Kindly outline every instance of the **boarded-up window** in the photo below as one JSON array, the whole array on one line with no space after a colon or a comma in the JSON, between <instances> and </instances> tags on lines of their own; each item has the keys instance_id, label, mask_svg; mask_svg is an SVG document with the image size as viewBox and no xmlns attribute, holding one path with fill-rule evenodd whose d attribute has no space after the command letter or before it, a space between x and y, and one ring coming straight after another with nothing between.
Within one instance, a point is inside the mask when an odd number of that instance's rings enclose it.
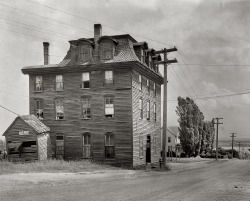
<instances>
[{"instance_id":1,"label":"boarded-up window","mask_svg":"<svg viewBox=\"0 0 250 201\"><path fill-rule=\"evenodd\" d=\"M139 157L142 158L143 158L143 136L142 132L139 136Z\"/></svg>"},{"instance_id":2,"label":"boarded-up window","mask_svg":"<svg viewBox=\"0 0 250 201\"><path fill-rule=\"evenodd\" d=\"M154 121L156 121L156 103L154 103L153 107L154 117Z\"/></svg>"},{"instance_id":3,"label":"boarded-up window","mask_svg":"<svg viewBox=\"0 0 250 201\"><path fill-rule=\"evenodd\" d=\"M147 101L147 120L150 120L150 101Z\"/></svg>"},{"instance_id":4,"label":"boarded-up window","mask_svg":"<svg viewBox=\"0 0 250 201\"><path fill-rule=\"evenodd\" d=\"M84 133L82 137L83 151L83 158L90 158L91 156L91 137L90 133Z\"/></svg>"},{"instance_id":5,"label":"boarded-up window","mask_svg":"<svg viewBox=\"0 0 250 201\"><path fill-rule=\"evenodd\" d=\"M19 135L29 135L29 131L19 131Z\"/></svg>"},{"instance_id":6,"label":"boarded-up window","mask_svg":"<svg viewBox=\"0 0 250 201\"><path fill-rule=\"evenodd\" d=\"M150 93L150 83L148 78L146 81L147 89L147 93Z\"/></svg>"},{"instance_id":7,"label":"boarded-up window","mask_svg":"<svg viewBox=\"0 0 250 201\"><path fill-rule=\"evenodd\" d=\"M37 118L42 119L44 118L43 107L43 100L35 100L35 116L36 114Z\"/></svg>"},{"instance_id":8,"label":"boarded-up window","mask_svg":"<svg viewBox=\"0 0 250 201\"><path fill-rule=\"evenodd\" d=\"M87 119L91 118L91 102L90 98L82 98L82 118Z\"/></svg>"},{"instance_id":9,"label":"boarded-up window","mask_svg":"<svg viewBox=\"0 0 250 201\"><path fill-rule=\"evenodd\" d=\"M105 86L112 85L113 85L113 71L105 71Z\"/></svg>"},{"instance_id":10,"label":"boarded-up window","mask_svg":"<svg viewBox=\"0 0 250 201\"><path fill-rule=\"evenodd\" d=\"M64 86L63 85L63 75L56 75L56 82L55 85L56 83L55 89L56 87L56 91L63 91Z\"/></svg>"},{"instance_id":11,"label":"boarded-up window","mask_svg":"<svg viewBox=\"0 0 250 201\"><path fill-rule=\"evenodd\" d=\"M143 119L143 101L141 97L139 100L139 118L142 119Z\"/></svg>"},{"instance_id":12,"label":"boarded-up window","mask_svg":"<svg viewBox=\"0 0 250 201\"><path fill-rule=\"evenodd\" d=\"M110 96L106 96L108 97L105 97L105 117L111 118L114 117L114 97Z\"/></svg>"},{"instance_id":13,"label":"boarded-up window","mask_svg":"<svg viewBox=\"0 0 250 201\"><path fill-rule=\"evenodd\" d=\"M113 133L106 133L105 136L105 158L110 159L114 158L115 153L114 148L115 141L115 137Z\"/></svg>"},{"instance_id":14,"label":"boarded-up window","mask_svg":"<svg viewBox=\"0 0 250 201\"><path fill-rule=\"evenodd\" d=\"M81 88L88 89L90 88L90 73L89 72L86 72L82 73L82 79Z\"/></svg>"},{"instance_id":15,"label":"boarded-up window","mask_svg":"<svg viewBox=\"0 0 250 201\"><path fill-rule=\"evenodd\" d=\"M139 80L138 87L139 85L139 90L142 90L142 77L143 76L139 75Z\"/></svg>"},{"instance_id":16,"label":"boarded-up window","mask_svg":"<svg viewBox=\"0 0 250 201\"><path fill-rule=\"evenodd\" d=\"M56 120L60 120L65 118L64 115L64 111L63 100L59 99L56 99L55 102L56 117Z\"/></svg>"},{"instance_id":17,"label":"boarded-up window","mask_svg":"<svg viewBox=\"0 0 250 201\"><path fill-rule=\"evenodd\" d=\"M101 45L101 59L105 60L112 59L113 59L114 49L113 45L109 43L104 43L102 44Z\"/></svg>"},{"instance_id":18,"label":"boarded-up window","mask_svg":"<svg viewBox=\"0 0 250 201\"><path fill-rule=\"evenodd\" d=\"M36 76L35 79L35 91L42 91L43 89L43 81L42 76Z\"/></svg>"},{"instance_id":19,"label":"boarded-up window","mask_svg":"<svg viewBox=\"0 0 250 201\"><path fill-rule=\"evenodd\" d=\"M64 159L64 136L60 134L58 135L56 135L56 158L59 159Z\"/></svg>"},{"instance_id":20,"label":"boarded-up window","mask_svg":"<svg viewBox=\"0 0 250 201\"><path fill-rule=\"evenodd\" d=\"M91 57L91 47L88 45L81 45L79 48L79 61L89 61Z\"/></svg>"}]
</instances>

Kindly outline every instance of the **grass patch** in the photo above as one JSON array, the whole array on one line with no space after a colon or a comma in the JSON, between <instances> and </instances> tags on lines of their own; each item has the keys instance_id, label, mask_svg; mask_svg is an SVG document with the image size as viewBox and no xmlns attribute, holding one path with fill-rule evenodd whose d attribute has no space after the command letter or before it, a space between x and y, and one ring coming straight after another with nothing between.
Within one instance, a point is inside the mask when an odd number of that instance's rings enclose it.
<instances>
[{"instance_id":1,"label":"grass patch","mask_svg":"<svg viewBox=\"0 0 250 201\"><path fill-rule=\"evenodd\" d=\"M5 161L1 162L0 163L0 174L22 173L39 172L48 172L52 173L57 172L88 172L102 170L115 170L119 168L107 165L105 165L89 161L73 161L53 160L50 160L46 161L39 162L19 163L14 163Z\"/></svg>"}]
</instances>

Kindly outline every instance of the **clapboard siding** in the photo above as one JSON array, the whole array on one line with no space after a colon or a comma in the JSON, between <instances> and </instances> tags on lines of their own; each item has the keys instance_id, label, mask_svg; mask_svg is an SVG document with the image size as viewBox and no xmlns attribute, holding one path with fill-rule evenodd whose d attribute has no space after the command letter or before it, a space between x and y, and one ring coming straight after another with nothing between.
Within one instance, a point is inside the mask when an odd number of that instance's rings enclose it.
<instances>
[{"instance_id":1,"label":"clapboard siding","mask_svg":"<svg viewBox=\"0 0 250 201\"><path fill-rule=\"evenodd\" d=\"M161 120L161 86L158 84L156 84L156 96L154 95L153 88L153 81L151 80L149 74L148 76L142 75L142 90L139 90L139 73L133 69L132 76L132 95L133 117L133 166L142 165L146 163L146 149L147 135L151 135L151 162L153 163L158 162L160 156L161 144L161 132L160 128ZM143 137L143 157L139 158L139 137L141 134ZM139 102L140 97L143 101L143 119L140 119ZM150 120L146 120L147 101L150 101ZM150 81L150 93L147 92L146 83L147 77ZM153 107L154 102L156 105L156 121L154 120ZM153 146L154 142L154 135L156 135L156 154Z\"/></svg>"},{"instance_id":2,"label":"clapboard siding","mask_svg":"<svg viewBox=\"0 0 250 201\"><path fill-rule=\"evenodd\" d=\"M104 157L105 151L104 137L106 132L113 132L115 135L115 158L112 162L123 164L132 164L132 125L131 86L131 69L120 66L111 65L105 68L92 70L88 68L79 70L79 72L63 72L64 90L59 92L55 91L54 86L55 76L61 73L42 73L44 82L43 85L43 92L35 92L34 89L35 78L36 74L30 75L30 110L32 114L35 114L35 99L42 99L44 107L44 116L43 123L50 127L51 145L52 155L55 155L55 150L56 134L64 134L65 154L65 159L82 159L82 136L85 132L89 132L91 134L92 142L92 155L94 160L107 161ZM115 111L114 118L105 118L104 114L104 101L106 95L110 95L114 97L114 107ZM91 119L81 119L81 98L85 96L91 98ZM62 99L64 103L65 120L55 120L55 107L54 100L58 98ZM105 87L104 82L104 70L113 70L114 74L114 86ZM90 89L81 89L81 72L90 72Z\"/></svg>"}]
</instances>

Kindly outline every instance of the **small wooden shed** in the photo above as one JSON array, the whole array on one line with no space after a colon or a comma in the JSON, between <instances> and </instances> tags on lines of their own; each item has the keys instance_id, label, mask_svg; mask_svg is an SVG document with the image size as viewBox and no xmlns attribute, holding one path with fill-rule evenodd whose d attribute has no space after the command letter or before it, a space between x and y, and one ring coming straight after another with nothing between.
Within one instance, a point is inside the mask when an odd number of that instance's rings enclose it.
<instances>
[{"instance_id":1,"label":"small wooden shed","mask_svg":"<svg viewBox=\"0 0 250 201\"><path fill-rule=\"evenodd\" d=\"M50 135L49 133L51 129L44 124L34 115L19 115L13 122L4 133L3 135L6 139L6 145L8 156L8 161L37 161L35 160L41 161L46 160L50 157L51 153L50 148L51 148Z\"/></svg>"}]
</instances>

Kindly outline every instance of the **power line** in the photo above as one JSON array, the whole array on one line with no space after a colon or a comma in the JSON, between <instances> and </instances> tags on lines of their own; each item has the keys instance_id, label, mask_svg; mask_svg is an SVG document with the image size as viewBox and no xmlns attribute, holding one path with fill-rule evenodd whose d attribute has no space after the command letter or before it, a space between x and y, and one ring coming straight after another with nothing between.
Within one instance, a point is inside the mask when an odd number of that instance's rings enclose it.
<instances>
[{"instance_id":1,"label":"power line","mask_svg":"<svg viewBox=\"0 0 250 201\"><path fill-rule=\"evenodd\" d=\"M212 66L222 67L229 66L233 66L231 67L240 66L249 66L250 68L250 64L191 64L181 63L178 65L182 65L197 66L209 66L207 67Z\"/></svg>"},{"instance_id":2,"label":"power line","mask_svg":"<svg viewBox=\"0 0 250 201\"><path fill-rule=\"evenodd\" d=\"M1 105L0 106L1 107L6 110L18 116L20 115L6 108Z\"/></svg>"},{"instance_id":3,"label":"power line","mask_svg":"<svg viewBox=\"0 0 250 201\"><path fill-rule=\"evenodd\" d=\"M7 7L23 12L33 15L43 18L47 19L48 20L54 21L58 23L66 25L72 27L83 30L84 31L91 32L92 34L92 31L85 29L84 29L80 27L70 25L66 23L55 20L44 16L40 15L30 12L20 9L14 7L1 3L0 4L1 5Z\"/></svg>"},{"instance_id":4,"label":"power line","mask_svg":"<svg viewBox=\"0 0 250 201\"><path fill-rule=\"evenodd\" d=\"M82 19L86 21L88 21L92 23L100 23L80 16L78 16L68 12L54 8L40 3L29 0L25 0L32 3L37 4L44 7L60 12L75 17ZM158 43L166 45L173 47L175 46L173 45L172 45L158 41L152 39L144 36L141 36L137 34L116 28L117 27L110 26L106 24L102 24L102 25L115 30L123 32L129 34L142 38Z\"/></svg>"}]
</instances>

